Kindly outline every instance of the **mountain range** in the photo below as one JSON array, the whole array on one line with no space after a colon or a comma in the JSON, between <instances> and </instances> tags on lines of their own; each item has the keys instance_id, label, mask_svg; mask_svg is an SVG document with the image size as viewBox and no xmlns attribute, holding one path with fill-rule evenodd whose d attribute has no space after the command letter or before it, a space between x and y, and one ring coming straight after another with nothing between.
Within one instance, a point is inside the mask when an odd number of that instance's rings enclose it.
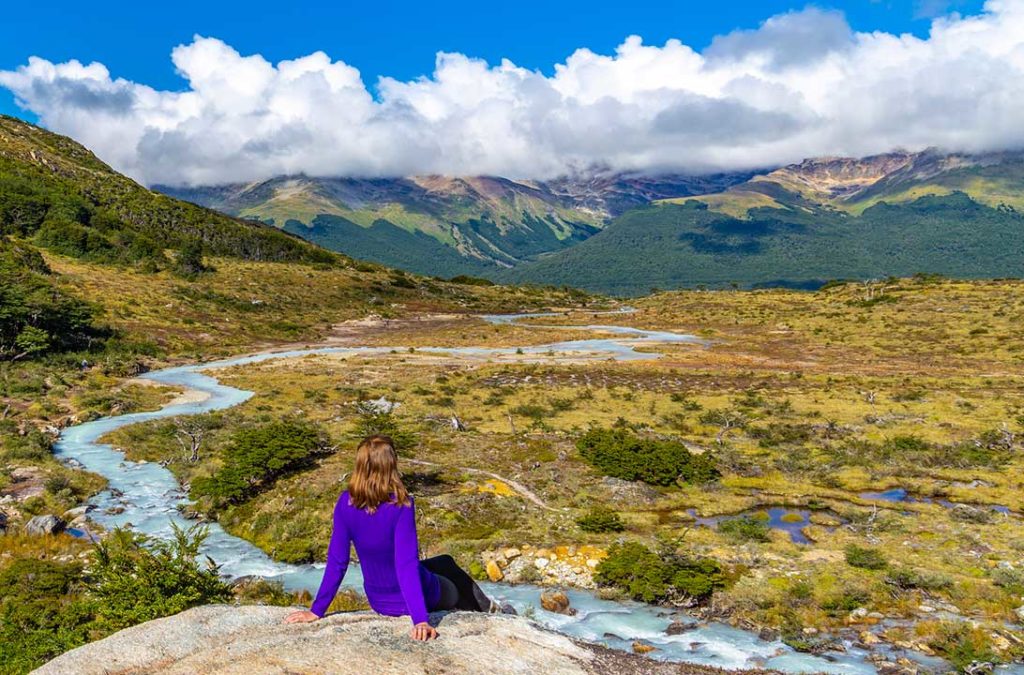
<instances>
[{"instance_id":1,"label":"mountain range","mask_svg":"<svg viewBox=\"0 0 1024 675\"><path fill-rule=\"evenodd\" d=\"M246 185L184 188L158 187L163 192L237 216L262 220L336 251L433 276L474 275L505 282L571 285L597 291L629 295L647 292L651 287L783 285L812 288L832 279L927 273L974 277L1024 275L1021 210L1024 206L1024 152L1006 152L972 155L931 149L920 152L900 151L862 158L822 157L762 172L690 176L639 176L600 171L547 181L514 180L496 177L420 177L388 179L281 177Z\"/></svg>"},{"instance_id":2,"label":"mountain range","mask_svg":"<svg viewBox=\"0 0 1024 675\"><path fill-rule=\"evenodd\" d=\"M303 176L278 177L256 183L192 188L154 186L163 193L236 216L270 223L331 249L356 257L431 275L449 276L465 274L495 277L503 270L570 247L598 233L610 219L653 201L719 191L750 178L750 173L692 177L677 175L650 177L618 174L608 171L596 171L551 181L527 181L485 176L465 177L423 176L390 179L318 178Z\"/></svg>"}]
</instances>

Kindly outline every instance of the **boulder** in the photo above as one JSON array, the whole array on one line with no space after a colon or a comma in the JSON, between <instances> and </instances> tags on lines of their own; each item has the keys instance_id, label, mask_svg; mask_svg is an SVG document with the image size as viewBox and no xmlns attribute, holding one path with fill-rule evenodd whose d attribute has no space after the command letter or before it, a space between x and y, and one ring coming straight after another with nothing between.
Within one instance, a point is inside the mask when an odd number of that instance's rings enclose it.
<instances>
[{"instance_id":1,"label":"boulder","mask_svg":"<svg viewBox=\"0 0 1024 675\"><path fill-rule=\"evenodd\" d=\"M500 566L493 560L489 560L486 564L485 570L489 580L493 582L501 581L504 577L504 574Z\"/></svg>"},{"instance_id":2,"label":"boulder","mask_svg":"<svg viewBox=\"0 0 1024 675\"><path fill-rule=\"evenodd\" d=\"M25 532L30 535L50 535L62 533L66 525L62 519L51 514L32 517L24 526Z\"/></svg>"},{"instance_id":3,"label":"boulder","mask_svg":"<svg viewBox=\"0 0 1024 675\"><path fill-rule=\"evenodd\" d=\"M540 604L543 609L551 612L568 615L576 615L576 610L570 606L570 602L568 597L563 591L544 591L540 597Z\"/></svg>"},{"instance_id":4,"label":"boulder","mask_svg":"<svg viewBox=\"0 0 1024 675\"><path fill-rule=\"evenodd\" d=\"M689 623L679 620L675 620L666 628L665 633L668 635L677 635L685 633L696 628L698 624L694 623Z\"/></svg>"},{"instance_id":5,"label":"boulder","mask_svg":"<svg viewBox=\"0 0 1024 675\"><path fill-rule=\"evenodd\" d=\"M383 617L370 612L337 613L310 624L282 624L291 609L279 607L210 605L135 626L61 655L35 671L40 675L104 675L112 673L155 674L233 673L242 674L329 673L336 674L485 673L489 675L536 672L557 675L597 673L710 675L721 671L699 666L655 662L642 656L576 641L562 634L551 632L521 617L460 612L449 613L434 621L440 636L429 643L410 640L408 617Z\"/></svg>"}]
</instances>

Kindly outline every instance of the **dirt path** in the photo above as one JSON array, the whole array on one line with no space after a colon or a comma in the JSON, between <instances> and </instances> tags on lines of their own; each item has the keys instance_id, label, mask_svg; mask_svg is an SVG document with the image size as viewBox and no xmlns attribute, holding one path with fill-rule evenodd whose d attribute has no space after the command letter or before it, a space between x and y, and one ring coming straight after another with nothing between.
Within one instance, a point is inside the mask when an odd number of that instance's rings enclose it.
<instances>
[{"instance_id":1,"label":"dirt path","mask_svg":"<svg viewBox=\"0 0 1024 675\"><path fill-rule=\"evenodd\" d=\"M514 489L521 495L538 506L546 510L553 511L556 509L549 506L533 492L519 482L507 478L485 470L468 467L457 466L453 467L446 465L428 461L404 458L400 461L407 463L445 468L453 468L472 473L482 474L501 481Z\"/></svg>"}]
</instances>

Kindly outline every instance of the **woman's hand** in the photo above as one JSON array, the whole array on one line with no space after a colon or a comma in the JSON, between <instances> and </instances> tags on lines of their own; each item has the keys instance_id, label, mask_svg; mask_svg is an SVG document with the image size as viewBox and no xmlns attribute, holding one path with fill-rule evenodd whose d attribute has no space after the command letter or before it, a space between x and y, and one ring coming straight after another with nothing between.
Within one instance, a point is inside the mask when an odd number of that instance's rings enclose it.
<instances>
[{"instance_id":1,"label":"woman's hand","mask_svg":"<svg viewBox=\"0 0 1024 675\"><path fill-rule=\"evenodd\" d=\"M414 626L411 632L412 639L419 641L426 641L434 639L438 636L438 632L428 622L421 622Z\"/></svg>"},{"instance_id":2,"label":"woman's hand","mask_svg":"<svg viewBox=\"0 0 1024 675\"><path fill-rule=\"evenodd\" d=\"M297 623L306 623L315 622L321 618L309 610L299 610L290 614L284 619L284 623L288 624Z\"/></svg>"}]
</instances>

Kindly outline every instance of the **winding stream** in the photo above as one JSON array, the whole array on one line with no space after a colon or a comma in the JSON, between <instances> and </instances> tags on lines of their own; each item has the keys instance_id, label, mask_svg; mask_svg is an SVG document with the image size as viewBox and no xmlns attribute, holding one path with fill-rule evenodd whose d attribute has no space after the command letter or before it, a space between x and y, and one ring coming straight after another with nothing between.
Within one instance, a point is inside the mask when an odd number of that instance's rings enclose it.
<instances>
[{"instance_id":1,"label":"winding stream","mask_svg":"<svg viewBox=\"0 0 1024 675\"><path fill-rule=\"evenodd\" d=\"M159 410L103 418L66 428L55 445L55 453L65 460L75 460L86 469L106 477L110 486L89 502L97 507L89 518L106 528L129 526L152 537L171 537L172 523L185 528L192 523L181 516L178 508L189 501L170 471L156 463L126 461L123 453L97 440L114 429L146 421L225 409L246 402L254 393L221 384L207 372L229 367L317 354L387 354L398 347L329 347L259 354L150 372L140 377L162 384L176 386L202 394L201 400L167 405ZM512 604L520 613L529 612L539 623L572 636L627 650L639 639L658 648L648 656L661 660L690 662L728 668L766 667L791 672L875 673L876 669L864 651L847 644L847 651L814 656L795 652L779 641L761 640L756 634L720 624L699 624L683 613L638 603L605 601L588 591L572 590L567 593L578 613L571 617L547 612L539 608L540 587L526 585L483 584L488 594ZM587 358L624 360L657 359L661 354L637 351L637 347L669 343L704 344L694 336L616 326L560 326L611 333L614 337L577 340L517 348L417 348L417 352L434 352L474 358L496 358L507 356L549 363ZM210 523L204 550L229 578L256 575L282 582L286 589L316 591L322 574L323 565L292 565L275 562L255 546L224 531L217 523ZM664 630L675 620L694 624L694 628L679 635L667 636ZM361 589L361 570L352 565L343 583ZM509 323L531 315L502 315L482 317L493 323Z\"/></svg>"}]
</instances>

